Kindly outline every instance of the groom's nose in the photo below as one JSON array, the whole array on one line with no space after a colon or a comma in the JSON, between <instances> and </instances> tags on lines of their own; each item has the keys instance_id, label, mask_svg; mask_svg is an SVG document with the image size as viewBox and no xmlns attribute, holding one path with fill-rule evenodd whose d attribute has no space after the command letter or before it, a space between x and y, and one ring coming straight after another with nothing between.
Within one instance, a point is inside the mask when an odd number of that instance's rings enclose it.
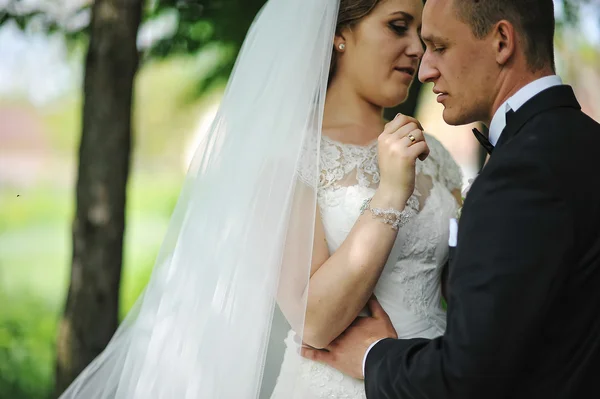
<instances>
[{"instance_id":1,"label":"groom's nose","mask_svg":"<svg viewBox=\"0 0 600 399\"><path fill-rule=\"evenodd\" d=\"M423 83L431 82L435 82L440 76L440 72L436 67L432 65L431 58L428 51L426 51L421 61L419 70L418 75L419 80Z\"/></svg>"}]
</instances>

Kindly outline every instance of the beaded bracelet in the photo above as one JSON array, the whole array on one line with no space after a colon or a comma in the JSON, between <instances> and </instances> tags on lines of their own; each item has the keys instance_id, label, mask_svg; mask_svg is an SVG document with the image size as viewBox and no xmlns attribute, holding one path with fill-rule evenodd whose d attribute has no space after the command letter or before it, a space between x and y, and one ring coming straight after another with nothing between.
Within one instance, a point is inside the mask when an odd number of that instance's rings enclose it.
<instances>
[{"instance_id":1,"label":"beaded bracelet","mask_svg":"<svg viewBox=\"0 0 600 399\"><path fill-rule=\"evenodd\" d=\"M392 229L397 231L403 226L417 213L408 206L407 205L402 212L392 208L385 209L379 208L371 208L370 205L372 198L367 198L369 199L365 200L360 210L361 216L367 210L369 210L373 216L373 218L380 218L383 223L391 225Z\"/></svg>"}]
</instances>

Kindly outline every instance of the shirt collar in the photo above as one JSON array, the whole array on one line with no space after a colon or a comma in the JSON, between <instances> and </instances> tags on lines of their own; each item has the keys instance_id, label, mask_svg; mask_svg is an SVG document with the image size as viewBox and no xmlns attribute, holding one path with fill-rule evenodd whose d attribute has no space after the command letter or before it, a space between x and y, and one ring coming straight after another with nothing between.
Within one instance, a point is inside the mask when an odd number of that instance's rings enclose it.
<instances>
[{"instance_id":1,"label":"shirt collar","mask_svg":"<svg viewBox=\"0 0 600 399\"><path fill-rule=\"evenodd\" d=\"M547 89L554 86L562 85L563 83L560 77L556 75L550 75L536 80L523 87L501 105L494 115L489 127L489 139L492 145L496 145L506 125L506 113L511 110L515 112L534 96Z\"/></svg>"}]
</instances>

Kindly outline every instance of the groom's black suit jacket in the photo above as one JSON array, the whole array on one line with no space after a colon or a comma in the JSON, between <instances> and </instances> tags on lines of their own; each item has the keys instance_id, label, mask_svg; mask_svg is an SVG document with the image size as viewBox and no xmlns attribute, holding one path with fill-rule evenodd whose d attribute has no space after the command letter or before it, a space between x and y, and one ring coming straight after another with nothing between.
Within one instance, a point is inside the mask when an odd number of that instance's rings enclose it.
<instances>
[{"instance_id":1,"label":"groom's black suit jacket","mask_svg":"<svg viewBox=\"0 0 600 399\"><path fill-rule=\"evenodd\" d=\"M583 114L570 86L556 86L541 92L526 103L509 119L491 158L471 188L464 205L459 227L458 244L449 267L448 325L445 335L436 339L384 340L375 345L367 357L365 383L368 398L489 399L579 399L600 398L600 125Z\"/></svg>"}]
</instances>

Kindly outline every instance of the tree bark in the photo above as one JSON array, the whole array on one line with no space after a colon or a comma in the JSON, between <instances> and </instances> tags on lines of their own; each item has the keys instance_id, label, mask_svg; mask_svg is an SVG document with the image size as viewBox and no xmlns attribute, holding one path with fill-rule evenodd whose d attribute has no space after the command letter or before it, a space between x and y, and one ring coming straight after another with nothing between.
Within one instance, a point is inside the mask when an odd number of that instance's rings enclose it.
<instances>
[{"instance_id":1,"label":"tree bark","mask_svg":"<svg viewBox=\"0 0 600 399\"><path fill-rule=\"evenodd\" d=\"M76 208L72 229L73 250L71 279L64 314L60 324L57 342L56 381L55 392L56 396L63 392L79 373L104 349L118 326L119 297L125 224L126 187L129 171L132 136L131 121L134 78L138 67L137 34L141 17L143 0L95 0L92 10L89 43L85 67L83 115L76 194Z\"/></svg>"}]
</instances>

